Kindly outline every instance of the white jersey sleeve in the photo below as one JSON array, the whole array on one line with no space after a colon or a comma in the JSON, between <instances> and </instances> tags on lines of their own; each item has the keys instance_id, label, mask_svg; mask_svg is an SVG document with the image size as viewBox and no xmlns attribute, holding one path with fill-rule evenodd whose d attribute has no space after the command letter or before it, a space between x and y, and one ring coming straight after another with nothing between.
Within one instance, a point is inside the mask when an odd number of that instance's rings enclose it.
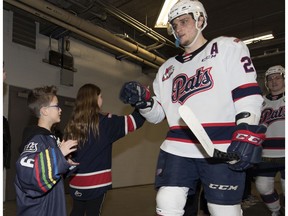
<instances>
[{"instance_id":1,"label":"white jersey sleeve","mask_svg":"<svg viewBox=\"0 0 288 216\"><path fill-rule=\"evenodd\" d=\"M144 109L140 109L140 111L141 115L145 117L148 122L152 123L157 124L164 120L166 116L165 115L164 110L163 110L161 105L156 99L156 97L153 97L154 103L152 109L150 108Z\"/></svg>"},{"instance_id":2,"label":"white jersey sleeve","mask_svg":"<svg viewBox=\"0 0 288 216\"><path fill-rule=\"evenodd\" d=\"M225 50L227 61L227 75L229 78L231 86L233 99L235 107L237 114L243 112L249 112L257 117L258 121L255 124L259 123L261 112L261 105L263 100L259 94L259 87L256 81L256 71L252 62L249 51L246 45L241 41L237 39L231 41L230 37L223 41L224 44L226 41L226 52Z\"/></svg>"}]
</instances>

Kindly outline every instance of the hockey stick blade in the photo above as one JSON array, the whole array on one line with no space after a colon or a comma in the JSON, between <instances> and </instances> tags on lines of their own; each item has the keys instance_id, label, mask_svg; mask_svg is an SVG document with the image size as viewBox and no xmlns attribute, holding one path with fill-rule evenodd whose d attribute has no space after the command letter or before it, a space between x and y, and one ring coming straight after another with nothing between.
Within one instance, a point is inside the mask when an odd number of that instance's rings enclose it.
<instances>
[{"instance_id":1,"label":"hockey stick blade","mask_svg":"<svg viewBox=\"0 0 288 216\"><path fill-rule=\"evenodd\" d=\"M178 110L181 117L186 124L196 137L202 146L209 156L226 160L239 160L239 159L238 155L234 154L229 154L225 152L215 149L214 145L203 127L193 112L190 108L184 105L181 105Z\"/></svg>"}]
</instances>

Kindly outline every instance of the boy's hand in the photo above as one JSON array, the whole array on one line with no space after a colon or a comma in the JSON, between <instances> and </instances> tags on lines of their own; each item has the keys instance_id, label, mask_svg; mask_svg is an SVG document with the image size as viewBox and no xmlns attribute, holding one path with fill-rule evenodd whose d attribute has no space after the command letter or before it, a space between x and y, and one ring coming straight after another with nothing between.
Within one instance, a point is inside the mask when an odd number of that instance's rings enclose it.
<instances>
[{"instance_id":1,"label":"boy's hand","mask_svg":"<svg viewBox=\"0 0 288 216\"><path fill-rule=\"evenodd\" d=\"M77 148L76 148L78 144L77 141L78 140L70 140L64 141L64 139L61 143L60 147L59 147L63 155L66 156L73 152L77 150Z\"/></svg>"}]
</instances>

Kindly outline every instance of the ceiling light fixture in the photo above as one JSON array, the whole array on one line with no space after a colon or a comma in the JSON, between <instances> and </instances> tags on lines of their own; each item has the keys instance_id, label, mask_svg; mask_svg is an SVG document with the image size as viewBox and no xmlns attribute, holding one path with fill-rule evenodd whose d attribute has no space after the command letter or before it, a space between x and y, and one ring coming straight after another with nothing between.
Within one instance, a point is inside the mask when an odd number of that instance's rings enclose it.
<instances>
[{"instance_id":1,"label":"ceiling light fixture","mask_svg":"<svg viewBox=\"0 0 288 216\"><path fill-rule=\"evenodd\" d=\"M165 1L162 8L155 25L154 28L167 28L168 16L168 14L171 8L178 0L165 0Z\"/></svg>"},{"instance_id":2,"label":"ceiling light fixture","mask_svg":"<svg viewBox=\"0 0 288 216\"><path fill-rule=\"evenodd\" d=\"M256 35L251 38L251 37L243 39L243 42L247 45L252 43L256 43L261 41L266 40L274 39L274 37L271 31L269 32L268 32Z\"/></svg>"}]
</instances>

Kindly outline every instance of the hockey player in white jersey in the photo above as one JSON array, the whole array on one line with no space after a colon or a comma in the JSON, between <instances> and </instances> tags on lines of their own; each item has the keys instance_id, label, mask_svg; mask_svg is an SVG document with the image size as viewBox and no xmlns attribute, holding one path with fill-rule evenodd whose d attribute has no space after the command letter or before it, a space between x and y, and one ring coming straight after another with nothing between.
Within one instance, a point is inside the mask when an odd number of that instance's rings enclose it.
<instances>
[{"instance_id":1,"label":"hockey player in white jersey","mask_svg":"<svg viewBox=\"0 0 288 216\"><path fill-rule=\"evenodd\" d=\"M267 127L266 139L263 143L263 151L262 155L265 162L259 164L258 166L255 184L257 189L260 194L263 201L272 213L272 216L276 216L280 215L280 208L281 208L279 196L277 191L275 188L275 178L277 173L280 173L281 177L281 182L283 194L285 195L285 165L284 161L285 157L285 69L279 65L268 68L265 74L265 83L269 93L264 96L264 100L260 122Z\"/></svg>"},{"instance_id":2,"label":"hockey player in white jersey","mask_svg":"<svg viewBox=\"0 0 288 216\"><path fill-rule=\"evenodd\" d=\"M169 21L177 45L184 47L185 52L169 59L160 67L153 84L154 95L151 99L149 89L136 82L132 81L124 84L120 93L120 97L124 103L129 103L139 109L141 114L150 122L157 124L166 118L169 125L169 130L160 150L156 173L155 186L158 190L156 198L157 205L156 210L158 216L183 216L187 194L195 193L197 181L201 180L208 204L209 211L212 216L242 216L241 204L245 181L245 170L255 164L261 161L262 148L261 144L265 136L265 127L258 126L261 112L261 105L263 101L260 89L256 81L256 73L247 46L237 38L229 37L219 37L209 41L203 36L202 31L207 25L207 15L203 6L199 1L187 0L179 0L171 9L169 15ZM184 104L192 109L217 149L238 155L240 160L229 163L218 158L209 158L197 139L180 117L177 109Z\"/></svg>"}]
</instances>

